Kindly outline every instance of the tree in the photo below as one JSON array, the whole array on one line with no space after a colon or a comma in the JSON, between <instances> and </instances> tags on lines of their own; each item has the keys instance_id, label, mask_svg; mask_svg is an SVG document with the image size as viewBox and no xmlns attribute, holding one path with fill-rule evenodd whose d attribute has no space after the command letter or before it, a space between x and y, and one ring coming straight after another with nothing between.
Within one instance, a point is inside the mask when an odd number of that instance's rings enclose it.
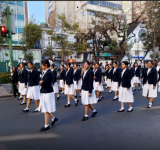
<instances>
[{"instance_id":1,"label":"tree","mask_svg":"<svg viewBox=\"0 0 160 150\"><path fill-rule=\"evenodd\" d=\"M48 57L48 59L53 61L54 63L53 56L55 55L55 51L54 53L52 46L48 46L50 47L46 47L48 48L45 50L43 55L47 57Z\"/></svg>"}]
</instances>

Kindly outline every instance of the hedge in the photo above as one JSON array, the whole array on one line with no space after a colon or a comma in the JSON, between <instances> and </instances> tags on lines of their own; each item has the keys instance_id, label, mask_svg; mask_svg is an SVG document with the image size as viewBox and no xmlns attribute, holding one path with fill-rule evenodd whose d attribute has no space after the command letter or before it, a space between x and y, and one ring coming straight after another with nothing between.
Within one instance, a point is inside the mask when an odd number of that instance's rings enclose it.
<instances>
[{"instance_id":1,"label":"hedge","mask_svg":"<svg viewBox=\"0 0 160 150\"><path fill-rule=\"evenodd\" d=\"M7 73L0 73L0 83L3 84L7 83L11 83L10 78L8 78L12 75L11 74L10 72L5 72Z\"/></svg>"}]
</instances>

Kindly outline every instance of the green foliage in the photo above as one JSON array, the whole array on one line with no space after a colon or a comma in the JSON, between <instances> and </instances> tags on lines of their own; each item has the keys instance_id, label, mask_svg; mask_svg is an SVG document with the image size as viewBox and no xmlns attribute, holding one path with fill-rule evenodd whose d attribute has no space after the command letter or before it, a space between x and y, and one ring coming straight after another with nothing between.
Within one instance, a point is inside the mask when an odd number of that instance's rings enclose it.
<instances>
[{"instance_id":1,"label":"green foliage","mask_svg":"<svg viewBox=\"0 0 160 150\"><path fill-rule=\"evenodd\" d=\"M11 75L11 73L9 72L5 72L7 73L0 73L0 82L1 84L10 83L11 82L9 78Z\"/></svg>"},{"instance_id":2,"label":"green foliage","mask_svg":"<svg viewBox=\"0 0 160 150\"><path fill-rule=\"evenodd\" d=\"M54 54L55 56L55 51L54 53L52 46L48 46L43 55L47 57L49 57L47 58L53 61L54 61L53 58Z\"/></svg>"},{"instance_id":3,"label":"green foliage","mask_svg":"<svg viewBox=\"0 0 160 150\"><path fill-rule=\"evenodd\" d=\"M24 60L27 62L33 62L34 60L34 56L32 51L26 50L28 51L23 51L24 55L23 61Z\"/></svg>"}]
</instances>

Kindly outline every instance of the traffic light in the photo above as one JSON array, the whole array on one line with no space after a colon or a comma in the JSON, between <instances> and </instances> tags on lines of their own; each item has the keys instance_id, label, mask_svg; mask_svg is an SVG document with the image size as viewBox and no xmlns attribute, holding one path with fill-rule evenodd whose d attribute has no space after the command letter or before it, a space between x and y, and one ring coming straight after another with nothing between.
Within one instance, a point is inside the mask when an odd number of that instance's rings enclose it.
<instances>
[{"instance_id":1,"label":"traffic light","mask_svg":"<svg viewBox=\"0 0 160 150\"><path fill-rule=\"evenodd\" d=\"M2 37L6 37L7 35L7 30L5 26L0 26L0 30L1 34Z\"/></svg>"}]
</instances>

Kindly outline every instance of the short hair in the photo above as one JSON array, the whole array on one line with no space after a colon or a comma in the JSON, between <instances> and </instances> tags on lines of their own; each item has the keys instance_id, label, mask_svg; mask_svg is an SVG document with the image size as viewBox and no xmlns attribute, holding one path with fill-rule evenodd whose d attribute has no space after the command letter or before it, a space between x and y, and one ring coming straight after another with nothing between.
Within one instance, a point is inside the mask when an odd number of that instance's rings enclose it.
<instances>
[{"instance_id":1,"label":"short hair","mask_svg":"<svg viewBox=\"0 0 160 150\"><path fill-rule=\"evenodd\" d=\"M137 61L136 63L135 61L134 65L137 64L138 65Z\"/></svg>"},{"instance_id":2,"label":"short hair","mask_svg":"<svg viewBox=\"0 0 160 150\"><path fill-rule=\"evenodd\" d=\"M148 60L149 63L150 61L153 66L153 61L152 60Z\"/></svg>"},{"instance_id":3,"label":"short hair","mask_svg":"<svg viewBox=\"0 0 160 150\"><path fill-rule=\"evenodd\" d=\"M99 67L99 63L98 62L94 64L98 64Z\"/></svg>"},{"instance_id":4,"label":"short hair","mask_svg":"<svg viewBox=\"0 0 160 150\"><path fill-rule=\"evenodd\" d=\"M60 65L63 67L64 69L64 65Z\"/></svg>"},{"instance_id":5,"label":"short hair","mask_svg":"<svg viewBox=\"0 0 160 150\"><path fill-rule=\"evenodd\" d=\"M54 69L55 65L54 64L51 65Z\"/></svg>"},{"instance_id":6,"label":"short hair","mask_svg":"<svg viewBox=\"0 0 160 150\"><path fill-rule=\"evenodd\" d=\"M67 63L68 66L71 67L71 63Z\"/></svg>"},{"instance_id":7,"label":"short hair","mask_svg":"<svg viewBox=\"0 0 160 150\"><path fill-rule=\"evenodd\" d=\"M18 63L17 68L20 67L20 63L19 65Z\"/></svg>"},{"instance_id":8,"label":"short hair","mask_svg":"<svg viewBox=\"0 0 160 150\"><path fill-rule=\"evenodd\" d=\"M83 62L86 63L90 66L90 62L87 60ZM94 64L93 63L93 65L94 65Z\"/></svg>"},{"instance_id":9,"label":"short hair","mask_svg":"<svg viewBox=\"0 0 160 150\"><path fill-rule=\"evenodd\" d=\"M50 64L48 59L43 59L41 63L44 67L47 63L47 67L50 67Z\"/></svg>"},{"instance_id":10,"label":"short hair","mask_svg":"<svg viewBox=\"0 0 160 150\"><path fill-rule=\"evenodd\" d=\"M124 63L127 67L129 63L126 61L121 62Z\"/></svg>"},{"instance_id":11,"label":"short hair","mask_svg":"<svg viewBox=\"0 0 160 150\"><path fill-rule=\"evenodd\" d=\"M24 62L21 63L23 68L24 66L25 68L25 63Z\"/></svg>"},{"instance_id":12,"label":"short hair","mask_svg":"<svg viewBox=\"0 0 160 150\"><path fill-rule=\"evenodd\" d=\"M30 61L27 63L31 63L29 64L34 65L34 63Z\"/></svg>"},{"instance_id":13,"label":"short hair","mask_svg":"<svg viewBox=\"0 0 160 150\"><path fill-rule=\"evenodd\" d=\"M108 64L112 66L112 63Z\"/></svg>"},{"instance_id":14,"label":"short hair","mask_svg":"<svg viewBox=\"0 0 160 150\"><path fill-rule=\"evenodd\" d=\"M116 61L112 63L118 64Z\"/></svg>"}]
</instances>

